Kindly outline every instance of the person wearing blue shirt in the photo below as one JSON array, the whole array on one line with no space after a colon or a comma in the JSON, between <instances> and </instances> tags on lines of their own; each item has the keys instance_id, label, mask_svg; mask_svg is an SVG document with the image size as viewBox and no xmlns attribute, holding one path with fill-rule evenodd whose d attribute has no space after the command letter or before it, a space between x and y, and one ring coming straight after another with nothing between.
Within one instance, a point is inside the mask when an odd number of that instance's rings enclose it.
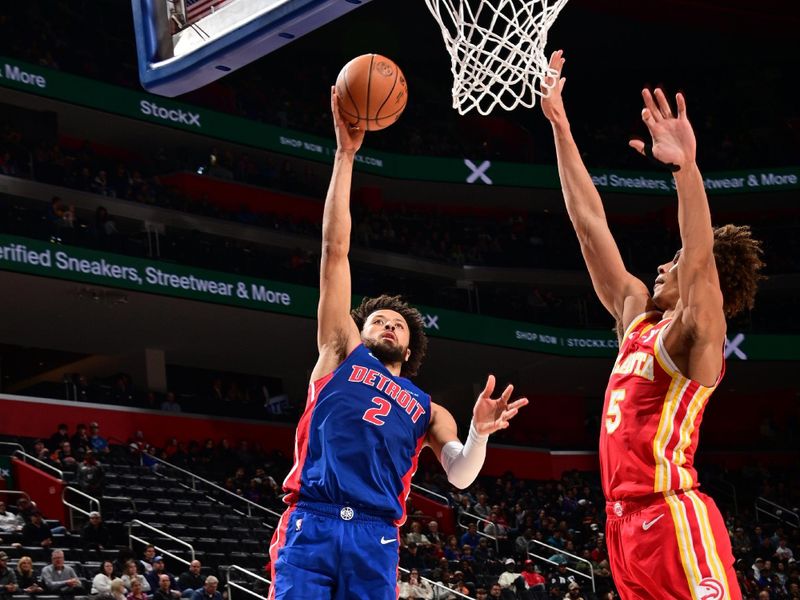
<instances>
[{"instance_id":1,"label":"person wearing blue shirt","mask_svg":"<svg viewBox=\"0 0 800 600\"><path fill-rule=\"evenodd\" d=\"M468 545L472 548L476 548L480 540L477 530L477 525L474 523L469 523L468 531L463 534L460 540L460 546Z\"/></svg>"},{"instance_id":2,"label":"person wearing blue shirt","mask_svg":"<svg viewBox=\"0 0 800 600\"><path fill-rule=\"evenodd\" d=\"M191 600L222 600L222 595L217 591L218 583L218 579L213 576L208 576L205 581L204 587L198 590L196 590L192 596Z\"/></svg>"}]
</instances>

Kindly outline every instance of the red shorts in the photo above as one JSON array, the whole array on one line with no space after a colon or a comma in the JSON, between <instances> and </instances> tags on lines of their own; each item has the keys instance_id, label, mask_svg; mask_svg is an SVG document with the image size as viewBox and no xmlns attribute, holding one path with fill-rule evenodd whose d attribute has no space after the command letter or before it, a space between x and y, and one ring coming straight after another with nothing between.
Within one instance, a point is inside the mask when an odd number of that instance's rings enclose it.
<instances>
[{"instance_id":1,"label":"red shorts","mask_svg":"<svg viewBox=\"0 0 800 600\"><path fill-rule=\"evenodd\" d=\"M622 600L741 600L742 596L738 586L733 565L734 560L729 535L719 510L711 498L697 491L657 494L646 498L607 503L607 545L612 575Z\"/></svg>"}]
</instances>

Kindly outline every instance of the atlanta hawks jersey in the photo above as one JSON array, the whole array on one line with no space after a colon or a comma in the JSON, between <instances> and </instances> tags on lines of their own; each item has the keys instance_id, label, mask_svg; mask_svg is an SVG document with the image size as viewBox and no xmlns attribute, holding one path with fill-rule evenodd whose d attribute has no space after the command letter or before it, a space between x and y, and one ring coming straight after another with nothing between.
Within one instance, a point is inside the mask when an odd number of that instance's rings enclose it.
<instances>
[{"instance_id":1,"label":"atlanta hawks jersey","mask_svg":"<svg viewBox=\"0 0 800 600\"><path fill-rule=\"evenodd\" d=\"M311 383L306 407L298 426L295 443L295 464L284 482L285 502L290 505L300 501L326 503L360 509L395 521L398 526L405 521L405 504L410 488L410 481L417 467L417 460L427 432L431 413L431 398L406 378L393 376L383 364L363 345L359 345L335 371L317 381Z\"/></svg>"},{"instance_id":2,"label":"atlanta hawks jersey","mask_svg":"<svg viewBox=\"0 0 800 600\"><path fill-rule=\"evenodd\" d=\"M722 373L713 387L706 387L682 375L665 350L663 333L672 319L662 319L661 312L648 312L636 318L625 331L606 392L600 439L600 457L602 482L606 498L612 501L638 497L655 493L693 489L698 486L693 460L699 439L699 429L706 403L722 377Z\"/></svg>"}]
</instances>

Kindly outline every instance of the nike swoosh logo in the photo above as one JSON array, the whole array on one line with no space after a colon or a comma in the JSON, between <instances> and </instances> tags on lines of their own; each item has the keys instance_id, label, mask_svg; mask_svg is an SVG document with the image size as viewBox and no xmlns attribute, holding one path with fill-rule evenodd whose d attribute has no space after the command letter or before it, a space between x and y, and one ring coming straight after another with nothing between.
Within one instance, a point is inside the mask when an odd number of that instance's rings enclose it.
<instances>
[{"instance_id":1,"label":"nike swoosh logo","mask_svg":"<svg viewBox=\"0 0 800 600\"><path fill-rule=\"evenodd\" d=\"M394 539L386 539L386 538L382 536L380 542L383 546L384 545L396 542L398 540Z\"/></svg>"},{"instance_id":2,"label":"nike swoosh logo","mask_svg":"<svg viewBox=\"0 0 800 600\"><path fill-rule=\"evenodd\" d=\"M654 524L662 518L664 517L664 512L657 517L651 520L652 521L647 521L642 523L642 529L645 531L649 530Z\"/></svg>"}]
</instances>

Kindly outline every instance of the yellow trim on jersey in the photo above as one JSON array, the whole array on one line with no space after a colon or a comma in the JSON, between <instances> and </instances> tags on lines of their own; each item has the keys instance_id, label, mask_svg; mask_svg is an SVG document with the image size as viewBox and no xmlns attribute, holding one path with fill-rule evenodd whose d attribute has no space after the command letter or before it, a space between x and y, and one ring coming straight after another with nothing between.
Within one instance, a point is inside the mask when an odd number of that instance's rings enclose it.
<instances>
[{"instance_id":1,"label":"yellow trim on jersey","mask_svg":"<svg viewBox=\"0 0 800 600\"><path fill-rule=\"evenodd\" d=\"M696 493L692 491L688 491L685 495L689 498L693 505L697 516L700 528L702 544L707 558L707 562L711 570L713 577L723 584L726 598L730 597L729 583L727 578L727 574L717 550L716 542L710 522L706 505Z\"/></svg>"},{"instance_id":2,"label":"yellow trim on jersey","mask_svg":"<svg viewBox=\"0 0 800 600\"><path fill-rule=\"evenodd\" d=\"M677 499L674 492L665 492L664 497L670 509L678 543L681 562L693 600L698 600L697 591L702 577L696 553L694 547L690 528L684 504Z\"/></svg>"},{"instance_id":3,"label":"yellow trim on jersey","mask_svg":"<svg viewBox=\"0 0 800 600\"><path fill-rule=\"evenodd\" d=\"M674 430L674 423L681 398L686 391L689 381L681 377L674 377L671 383L667 393L657 431L653 441L653 454L655 462L655 471L654 492L664 492L671 490L671 462L666 454L666 448Z\"/></svg>"},{"instance_id":4,"label":"yellow trim on jersey","mask_svg":"<svg viewBox=\"0 0 800 600\"><path fill-rule=\"evenodd\" d=\"M620 342L620 348L624 341L636 326L637 326L644 320L654 314L660 314L660 311L647 311L635 317L628 326L623 334L622 338Z\"/></svg>"},{"instance_id":5,"label":"yellow trim on jersey","mask_svg":"<svg viewBox=\"0 0 800 600\"><path fill-rule=\"evenodd\" d=\"M697 416L705 405L708 399L715 388L701 388L696 391L688 406L686 414L680 428L680 434L678 443L675 448L673 454L673 462L678 468L681 480L681 489L687 490L691 488L694 483L690 474L683 466L686 462L685 451L691 443L691 437L695 429Z\"/></svg>"},{"instance_id":6,"label":"yellow trim on jersey","mask_svg":"<svg viewBox=\"0 0 800 600\"><path fill-rule=\"evenodd\" d=\"M679 377L684 379L684 375L679 371L666 350L663 340L664 332L669 328L669 324L668 324L658 332L654 346L654 353L659 364L665 372L673 378Z\"/></svg>"}]
</instances>

